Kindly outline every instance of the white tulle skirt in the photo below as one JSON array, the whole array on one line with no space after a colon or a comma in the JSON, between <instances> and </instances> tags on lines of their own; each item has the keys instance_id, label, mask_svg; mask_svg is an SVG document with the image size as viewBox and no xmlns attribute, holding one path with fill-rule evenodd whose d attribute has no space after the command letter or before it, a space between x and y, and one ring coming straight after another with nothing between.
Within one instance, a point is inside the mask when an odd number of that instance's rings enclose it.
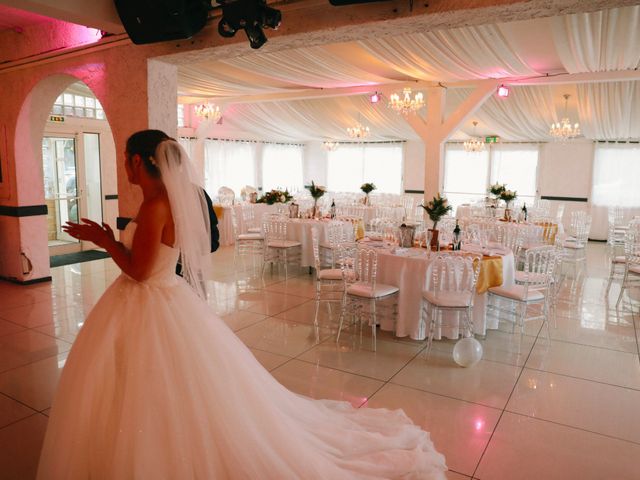
<instances>
[{"instance_id":1,"label":"white tulle skirt","mask_svg":"<svg viewBox=\"0 0 640 480\"><path fill-rule=\"evenodd\" d=\"M435 451L428 433L420 429L400 410L353 408L348 402L314 400L289 392L268 373L229 328L180 279L161 286L139 283L122 274L108 289L87 318L68 357L52 409L38 472L39 479L175 479L274 479L444 479L445 458Z\"/></svg>"}]
</instances>

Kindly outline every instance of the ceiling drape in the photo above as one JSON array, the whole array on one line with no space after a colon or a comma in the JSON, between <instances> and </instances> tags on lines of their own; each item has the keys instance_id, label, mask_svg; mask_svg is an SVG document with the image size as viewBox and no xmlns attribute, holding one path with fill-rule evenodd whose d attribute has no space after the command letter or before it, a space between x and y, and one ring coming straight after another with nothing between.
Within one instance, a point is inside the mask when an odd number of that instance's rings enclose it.
<instances>
[{"instance_id":1,"label":"ceiling drape","mask_svg":"<svg viewBox=\"0 0 640 480\"><path fill-rule=\"evenodd\" d=\"M503 139L511 141L544 140L550 139L549 130L551 123L557 121L557 117L550 88L546 86L524 86L512 88L509 97L504 99L493 96L488 99L473 116L477 120ZM447 113L449 114L471 93L472 89L447 89ZM465 133L472 135L473 131L466 129Z\"/></svg>"},{"instance_id":2,"label":"ceiling drape","mask_svg":"<svg viewBox=\"0 0 640 480\"><path fill-rule=\"evenodd\" d=\"M360 41L359 45L373 55L398 71L409 77L438 81L536 75L537 73L527 65L508 44L496 24L476 27L469 27L454 29Z\"/></svg>"},{"instance_id":3,"label":"ceiling drape","mask_svg":"<svg viewBox=\"0 0 640 480\"><path fill-rule=\"evenodd\" d=\"M552 18L552 30L557 52L568 73L607 71L636 69L640 63L640 6L632 6L602 11L561 16Z\"/></svg>"},{"instance_id":4,"label":"ceiling drape","mask_svg":"<svg viewBox=\"0 0 640 480\"><path fill-rule=\"evenodd\" d=\"M579 100L578 107L582 131L585 137L598 140L615 140L640 139L640 81L629 81L625 82L618 82L579 84L577 88Z\"/></svg>"}]
</instances>

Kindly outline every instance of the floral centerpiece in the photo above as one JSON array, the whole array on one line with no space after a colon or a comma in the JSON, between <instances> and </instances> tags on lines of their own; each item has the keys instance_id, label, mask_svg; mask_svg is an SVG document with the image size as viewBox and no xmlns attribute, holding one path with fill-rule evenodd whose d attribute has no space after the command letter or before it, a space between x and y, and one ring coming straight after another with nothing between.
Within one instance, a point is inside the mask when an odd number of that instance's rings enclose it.
<instances>
[{"instance_id":1,"label":"floral centerpiece","mask_svg":"<svg viewBox=\"0 0 640 480\"><path fill-rule=\"evenodd\" d=\"M367 206L370 202L369 201L369 194L374 190L377 188L374 183L365 183L361 185L360 189L365 193L365 197L364 202Z\"/></svg>"},{"instance_id":2,"label":"floral centerpiece","mask_svg":"<svg viewBox=\"0 0 640 480\"><path fill-rule=\"evenodd\" d=\"M504 215L504 220L511 221L511 211L509 207L511 202L517 197L517 191L505 190L500 194L500 199L504 201L506 205Z\"/></svg>"},{"instance_id":3,"label":"floral centerpiece","mask_svg":"<svg viewBox=\"0 0 640 480\"><path fill-rule=\"evenodd\" d=\"M502 184L496 183L489 187L489 193L493 195L496 199L500 198L500 196L506 189L506 184Z\"/></svg>"},{"instance_id":4,"label":"floral centerpiece","mask_svg":"<svg viewBox=\"0 0 640 480\"><path fill-rule=\"evenodd\" d=\"M318 214L318 210L317 203L320 198L326 193L326 187L318 185L316 185L313 180L310 185L306 185L305 188L309 191L311 195L314 200L313 213L314 219Z\"/></svg>"},{"instance_id":5,"label":"floral centerpiece","mask_svg":"<svg viewBox=\"0 0 640 480\"><path fill-rule=\"evenodd\" d=\"M431 221L433 222L431 246L438 246L438 231L436 228L439 221L452 210L452 206L448 204L448 200L439 194L425 205L423 204L419 205L425 210Z\"/></svg>"},{"instance_id":6,"label":"floral centerpiece","mask_svg":"<svg viewBox=\"0 0 640 480\"><path fill-rule=\"evenodd\" d=\"M505 189L500 195L500 199L506 202L506 208L510 208L509 207L510 202L517 198L517 192L515 191L507 190Z\"/></svg>"},{"instance_id":7,"label":"floral centerpiece","mask_svg":"<svg viewBox=\"0 0 640 480\"><path fill-rule=\"evenodd\" d=\"M266 203L270 205L277 203L285 203L289 201L293 198L291 194L286 190L273 189L257 199L257 203Z\"/></svg>"}]
</instances>

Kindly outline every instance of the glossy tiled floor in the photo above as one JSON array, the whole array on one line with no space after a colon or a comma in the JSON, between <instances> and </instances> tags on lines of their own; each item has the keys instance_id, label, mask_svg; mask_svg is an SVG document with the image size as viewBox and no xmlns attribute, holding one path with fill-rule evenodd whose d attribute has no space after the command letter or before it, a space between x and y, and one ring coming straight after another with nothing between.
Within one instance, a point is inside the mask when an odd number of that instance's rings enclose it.
<instances>
[{"instance_id":1,"label":"glossy tiled floor","mask_svg":"<svg viewBox=\"0 0 640 480\"><path fill-rule=\"evenodd\" d=\"M557 323L548 342L539 322L528 322L525 335L513 334L507 321L483 340L485 358L473 368L463 369L453 364L451 341L436 342L428 363L424 353L425 343L395 338L387 332L379 333L377 353L371 351L369 338L347 333L335 344L337 309L320 308L320 329L312 327L315 307L312 277L303 271L288 280L268 273L262 280L249 270L237 274L230 247L213 255L209 284L210 304L280 382L292 390L316 398L343 399L357 406L402 408L431 434L437 449L446 455L450 479L638 479L640 474L640 380L638 303L626 303L619 313L605 304L604 291L608 269L606 245L590 244L586 275L565 281L557 308ZM34 476L51 400L67 354L88 310L119 272L110 259L53 269L53 282L24 288L0 281L0 478L26 480ZM610 296L614 302L619 289L614 285Z\"/></svg>"}]
</instances>

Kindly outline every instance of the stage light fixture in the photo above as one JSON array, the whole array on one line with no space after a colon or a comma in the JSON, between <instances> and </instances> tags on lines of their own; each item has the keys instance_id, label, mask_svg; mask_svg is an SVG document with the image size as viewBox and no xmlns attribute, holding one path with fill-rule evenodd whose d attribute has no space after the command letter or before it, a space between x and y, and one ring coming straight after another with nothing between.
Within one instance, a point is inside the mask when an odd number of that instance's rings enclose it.
<instances>
[{"instance_id":1,"label":"stage light fixture","mask_svg":"<svg viewBox=\"0 0 640 480\"><path fill-rule=\"evenodd\" d=\"M251 48L256 49L260 48L267 40L263 30L265 28L277 29L280 26L282 17L280 11L266 5L266 0L218 0L217 3L221 5L223 14L218 26L218 31L221 36L226 37L233 37L238 30L244 29L250 43Z\"/></svg>"},{"instance_id":2,"label":"stage light fixture","mask_svg":"<svg viewBox=\"0 0 640 480\"><path fill-rule=\"evenodd\" d=\"M497 92L499 97L505 98L509 96L510 91L508 87L509 86L501 85L498 88Z\"/></svg>"},{"instance_id":3,"label":"stage light fixture","mask_svg":"<svg viewBox=\"0 0 640 480\"><path fill-rule=\"evenodd\" d=\"M377 92L373 93L375 94L370 95L369 99L372 104L377 104L381 99L381 94Z\"/></svg>"}]
</instances>

